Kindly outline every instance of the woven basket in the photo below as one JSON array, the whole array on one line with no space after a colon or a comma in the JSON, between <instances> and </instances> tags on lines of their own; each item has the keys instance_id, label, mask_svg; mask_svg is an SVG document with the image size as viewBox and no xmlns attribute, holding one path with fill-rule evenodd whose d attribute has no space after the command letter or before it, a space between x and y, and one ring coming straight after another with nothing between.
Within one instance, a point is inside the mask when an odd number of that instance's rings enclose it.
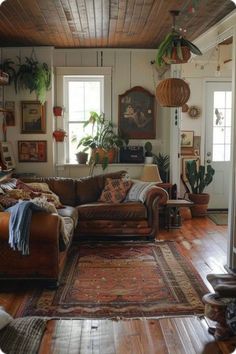
<instances>
[{"instance_id":1,"label":"woven basket","mask_svg":"<svg viewBox=\"0 0 236 354\"><path fill-rule=\"evenodd\" d=\"M189 86L184 80L177 78L170 78L168 79L162 80L158 85L156 89L156 97L160 105L160 106L167 107L182 107L188 100L190 96L190 90Z\"/></svg>"},{"instance_id":2,"label":"woven basket","mask_svg":"<svg viewBox=\"0 0 236 354\"><path fill-rule=\"evenodd\" d=\"M189 48L184 46L185 47L181 47L182 55L183 59L178 58L177 49L175 46L172 50L171 57L163 56L163 60L164 60L166 64L176 64L187 63L191 56L191 52L190 52Z\"/></svg>"}]
</instances>

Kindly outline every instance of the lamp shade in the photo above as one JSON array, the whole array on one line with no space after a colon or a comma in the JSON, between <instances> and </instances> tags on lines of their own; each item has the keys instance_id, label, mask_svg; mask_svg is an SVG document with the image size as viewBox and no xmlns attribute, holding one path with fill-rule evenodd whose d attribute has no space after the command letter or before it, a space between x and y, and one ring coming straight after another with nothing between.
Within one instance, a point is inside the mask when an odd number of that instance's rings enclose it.
<instances>
[{"instance_id":1,"label":"lamp shade","mask_svg":"<svg viewBox=\"0 0 236 354\"><path fill-rule=\"evenodd\" d=\"M182 107L188 100L190 96L190 90L189 86L184 80L177 78L170 78L168 79L162 80L158 85L156 89L156 97L160 105L160 106L167 107Z\"/></svg>"},{"instance_id":2,"label":"lamp shade","mask_svg":"<svg viewBox=\"0 0 236 354\"><path fill-rule=\"evenodd\" d=\"M145 164L143 169L142 174L140 179L143 181L150 182L162 183L162 182L157 165L155 164Z\"/></svg>"}]
</instances>

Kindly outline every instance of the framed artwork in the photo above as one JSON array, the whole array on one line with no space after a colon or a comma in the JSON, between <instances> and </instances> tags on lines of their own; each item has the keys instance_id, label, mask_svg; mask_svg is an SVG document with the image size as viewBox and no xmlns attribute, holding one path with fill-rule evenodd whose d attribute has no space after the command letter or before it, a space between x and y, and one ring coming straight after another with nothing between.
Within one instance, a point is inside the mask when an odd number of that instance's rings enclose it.
<instances>
[{"instance_id":1,"label":"framed artwork","mask_svg":"<svg viewBox=\"0 0 236 354\"><path fill-rule=\"evenodd\" d=\"M195 160L197 164L197 169L200 165L200 158L197 156L187 156L189 157L185 156L187 157L182 158L182 172L183 180L186 181L187 181L186 172L186 164L188 161Z\"/></svg>"},{"instance_id":2,"label":"framed artwork","mask_svg":"<svg viewBox=\"0 0 236 354\"><path fill-rule=\"evenodd\" d=\"M181 147L181 155L185 156L186 155L191 156L189 155L194 155L194 147Z\"/></svg>"},{"instance_id":3,"label":"framed artwork","mask_svg":"<svg viewBox=\"0 0 236 354\"><path fill-rule=\"evenodd\" d=\"M119 133L131 139L151 139L155 138L156 134L155 121L155 111L154 107L155 101L155 96L145 89L139 86L136 86L127 91L123 94L119 96L118 124Z\"/></svg>"},{"instance_id":4,"label":"framed artwork","mask_svg":"<svg viewBox=\"0 0 236 354\"><path fill-rule=\"evenodd\" d=\"M194 131L181 131L181 148L186 147L193 147Z\"/></svg>"},{"instance_id":5,"label":"framed artwork","mask_svg":"<svg viewBox=\"0 0 236 354\"><path fill-rule=\"evenodd\" d=\"M16 166L13 151L12 144L9 142L0 142L0 158L2 163L5 167L3 168L8 170L10 169L14 169Z\"/></svg>"},{"instance_id":6,"label":"framed artwork","mask_svg":"<svg viewBox=\"0 0 236 354\"><path fill-rule=\"evenodd\" d=\"M19 162L46 162L47 160L47 141L18 141L18 158Z\"/></svg>"},{"instance_id":7,"label":"framed artwork","mask_svg":"<svg viewBox=\"0 0 236 354\"><path fill-rule=\"evenodd\" d=\"M22 112L21 129L21 133L28 133L32 134L45 133L46 131L46 113L45 104L43 105L38 101L22 101L21 104Z\"/></svg>"}]
</instances>

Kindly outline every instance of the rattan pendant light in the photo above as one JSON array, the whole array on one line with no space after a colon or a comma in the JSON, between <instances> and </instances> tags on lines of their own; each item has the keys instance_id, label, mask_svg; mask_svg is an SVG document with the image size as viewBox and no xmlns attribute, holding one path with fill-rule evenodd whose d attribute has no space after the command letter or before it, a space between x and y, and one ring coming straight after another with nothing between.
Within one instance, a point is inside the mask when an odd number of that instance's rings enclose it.
<instances>
[{"instance_id":1,"label":"rattan pendant light","mask_svg":"<svg viewBox=\"0 0 236 354\"><path fill-rule=\"evenodd\" d=\"M189 100L190 94L190 90L189 86L184 80L177 78L169 78L164 80L163 80L157 85L156 92L156 97L161 107L181 107Z\"/></svg>"}]
</instances>

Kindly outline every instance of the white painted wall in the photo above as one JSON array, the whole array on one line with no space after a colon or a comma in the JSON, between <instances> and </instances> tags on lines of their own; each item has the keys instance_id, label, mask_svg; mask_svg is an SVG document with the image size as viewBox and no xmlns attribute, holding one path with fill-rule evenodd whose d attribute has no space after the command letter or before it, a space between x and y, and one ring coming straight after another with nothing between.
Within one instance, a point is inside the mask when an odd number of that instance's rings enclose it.
<instances>
[{"instance_id":1,"label":"white painted wall","mask_svg":"<svg viewBox=\"0 0 236 354\"><path fill-rule=\"evenodd\" d=\"M155 94L155 88L159 81L157 73L150 63L155 59L156 51L152 50L106 49L55 49L51 47L35 47L34 49L38 60L46 63L53 68L60 67L112 67L112 82L111 105L112 119L115 125L118 121L118 95L123 93L131 88L135 86L141 86ZM53 79L52 88L47 94L46 111L46 117L47 123L46 134L21 134L20 130L21 124L21 101L26 100L36 100L35 94L31 94L27 91L21 92L16 95L13 86L4 87L4 92L5 100L14 100L16 105L16 126L7 128L7 140L12 142L16 161L16 172L33 172L42 175L52 175L56 174L55 167L57 162L56 153L58 149L52 137L52 133L57 123L56 119L53 115L52 107L57 104L57 97L56 86ZM48 161L45 163L18 163L17 140L47 140L48 150ZM170 127L170 109L161 109L156 104L156 139L151 140L154 153L162 152L169 153ZM2 60L10 58L17 63L17 56L21 57L30 56L32 52L32 47L23 48L2 48ZM140 140L131 140L129 145L144 145L144 141Z\"/></svg>"}]
</instances>

